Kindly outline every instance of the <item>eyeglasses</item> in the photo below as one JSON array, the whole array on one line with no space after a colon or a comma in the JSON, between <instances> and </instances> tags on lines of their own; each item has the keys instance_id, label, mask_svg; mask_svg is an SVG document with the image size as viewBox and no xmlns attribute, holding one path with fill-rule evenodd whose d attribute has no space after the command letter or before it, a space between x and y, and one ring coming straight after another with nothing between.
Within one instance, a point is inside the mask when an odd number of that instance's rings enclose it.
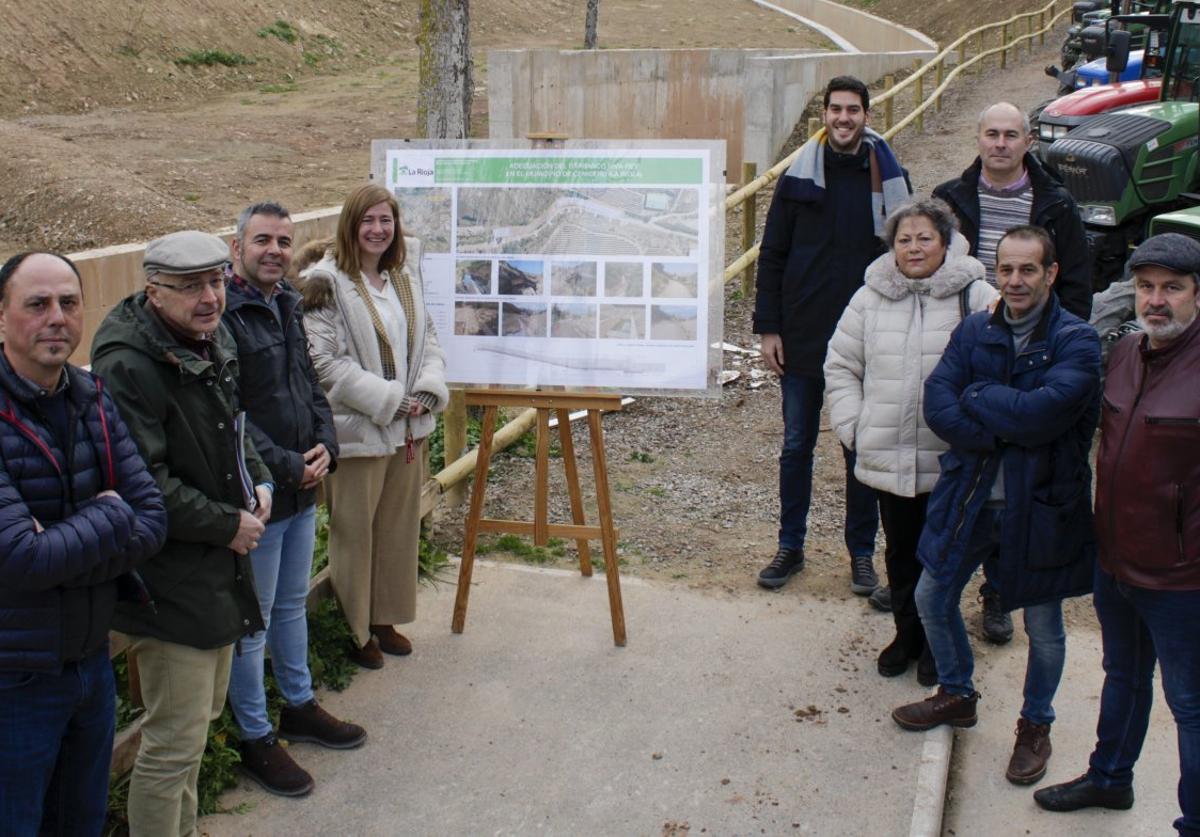
<instances>
[{"instance_id":1,"label":"eyeglasses","mask_svg":"<svg viewBox=\"0 0 1200 837\"><path fill-rule=\"evenodd\" d=\"M187 298L199 298L207 287L215 293L223 293L229 282L228 278L223 272L219 274L214 273L209 279L189 282L181 285L152 280L150 284L170 289Z\"/></svg>"}]
</instances>

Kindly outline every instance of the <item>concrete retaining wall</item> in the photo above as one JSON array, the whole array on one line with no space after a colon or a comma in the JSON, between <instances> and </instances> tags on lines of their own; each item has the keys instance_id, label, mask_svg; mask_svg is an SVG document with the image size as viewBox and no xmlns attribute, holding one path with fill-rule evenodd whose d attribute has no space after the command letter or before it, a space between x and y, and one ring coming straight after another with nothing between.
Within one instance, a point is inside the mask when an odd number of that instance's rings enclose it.
<instances>
[{"instance_id":1,"label":"concrete retaining wall","mask_svg":"<svg viewBox=\"0 0 1200 837\"><path fill-rule=\"evenodd\" d=\"M101 322L110 309L131 293L143 289L145 285L145 274L142 268L142 261L145 243L116 246L70 254L81 274L84 300L84 333L79 347L70 360L79 365L88 365L93 336ZM340 207L333 207L294 215L296 249L309 240L334 236ZM215 232L227 240L233 237L233 227Z\"/></svg>"},{"instance_id":2,"label":"concrete retaining wall","mask_svg":"<svg viewBox=\"0 0 1200 837\"><path fill-rule=\"evenodd\" d=\"M489 124L491 138L515 138L538 132L558 132L574 138L619 139L726 139L728 164L738 173L740 160L756 162L761 169L773 162L808 102L834 75L852 74L871 81L934 55L937 45L920 33L827 0L779 0L763 4L839 35L845 49L860 51L797 53L780 49L577 50L492 50L488 56Z\"/></svg>"}]
</instances>

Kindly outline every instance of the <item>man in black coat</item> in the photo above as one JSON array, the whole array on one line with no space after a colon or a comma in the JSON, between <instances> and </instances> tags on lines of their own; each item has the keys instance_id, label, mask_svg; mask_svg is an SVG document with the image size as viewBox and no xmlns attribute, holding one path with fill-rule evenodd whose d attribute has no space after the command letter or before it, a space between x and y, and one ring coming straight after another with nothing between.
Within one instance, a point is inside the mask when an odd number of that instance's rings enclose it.
<instances>
[{"instance_id":1,"label":"man in black coat","mask_svg":"<svg viewBox=\"0 0 1200 837\"><path fill-rule=\"evenodd\" d=\"M780 461L781 518L777 554L758 576L760 586L778 588L804 566L804 549L812 487L812 466L824 390L823 366L828 343L851 296L862 284L866 267L885 250L880 234L883 213L912 192L882 137L868 130L869 93L860 80L843 75L830 81L824 95L824 130L807 142L797 160L779 181L768 214L761 247L753 330L762 337L762 355L768 367L780 377L785 429ZM845 541L851 557L851 589L859 595L869 595L879 586L872 559L879 512L874 491L858 482L853 473L854 453L843 447L846 477Z\"/></svg>"},{"instance_id":2,"label":"man in black coat","mask_svg":"<svg viewBox=\"0 0 1200 837\"><path fill-rule=\"evenodd\" d=\"M1064 309L1088 321L1092 304L1091 261L1085 230L1074 199L1055 176L1028 151L1033 140L1027 115L1011 103L1001 102L987 107L979 116L977 137L978 157L960 177L945 182L935 188L932 195L949 203L959 220L960 230L970 243L970 253L984 263L987 280L995 287L996 244L1009 229L1029 223L1046 229L1055 247L1061 269L1053 289ZM984 638L997 645L1009 642L1014 631L1010 615L1000 608L996 590L986 581L980 590L983 606Z\"/></svg>"},{"instance_id":3,"label":"man in black coat","mask_svg":"<svg viewBox=\"0 0 1200 837\"><path fill-rule=\"evenodd\" d=\"M163 498L100 379L66 362L82 338L83 302L80 276L69 259L51 253L21 253L0 266L0 329L4 335L0 361L0 833L98 835L104 826L115 713L115 689L109 658L108 632L119 592L140 598L144 607L152 606L134 568L161 548L167 531Z\"/></svg>"},{"instance_id":4,"label":"man in black coat","mask_svg":"<svg viewBox=\"0 0 1200 837\"><path fill-rule=\"evenodd\" d=\"M267 715L263 678L264 643L271 648L272 670L286 703L281 712L279 733L285 738L344 750L362 745L367 735L362 728L331 716L315 701L307 661L306 602L314 548L316 487L335 466L338 449L330 406L317 381L309 354L300 296L284 279L292 258L293 223L286 209L276 203L266 202L249 205L240 215L232 248L234 277L228 290L223 321L238 345L240 397L248 418L248 433L275 481L272 516L258 544L250 554L265 629L246 638L232 666L228 701L241 729L242 770L270 792L287 796L305 796L315 786L312 777L280 746Z\"/></svg>"}]
</instances>

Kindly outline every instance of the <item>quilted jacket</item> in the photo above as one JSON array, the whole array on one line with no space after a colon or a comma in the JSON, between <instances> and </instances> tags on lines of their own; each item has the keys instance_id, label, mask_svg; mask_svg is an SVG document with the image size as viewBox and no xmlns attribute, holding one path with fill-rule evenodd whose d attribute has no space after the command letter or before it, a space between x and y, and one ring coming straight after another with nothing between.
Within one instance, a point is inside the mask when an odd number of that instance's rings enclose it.
<instances>
[{"instance_id":1,"label":"quilted jacket","mask_svg":"<svg viewBox=\"0 0 1200 837\"><path fill-rule=\"evenodd\" d=\"M998 294L985 282L983 265L967 254L967 239L955 232L943 265L927 279L909 279L900 272L890 251L876 259L866 271L865 285L853 296L830 342L824 369L827 401L832 427L844 445L857 452L855 474L862 483L898 496L910 497L930 492L939 475L938 456L949 447L928 428L923 415L923 383L936 365L953 329L962 321L963 291L968 313L983 310Z\"/></svg>"},{"instance_id":2,"label":"quilted jacket","mask_svg":"<svg viewBox=\"0 0 1200 837\"><path fill-rule=\"evenodd\" d=\"M126 574L158 552L166 536L166 518L162 495L150 476L125 425L98 377L68 365L66 399L68 438L59 440L39 407L39 391L15 374L0 352L0 670L58 672L64 661L78 659L106 646L121 576L136 586ZM116 491L122 499L95 496L108 488Z\"/></svg>"}]
</instances>

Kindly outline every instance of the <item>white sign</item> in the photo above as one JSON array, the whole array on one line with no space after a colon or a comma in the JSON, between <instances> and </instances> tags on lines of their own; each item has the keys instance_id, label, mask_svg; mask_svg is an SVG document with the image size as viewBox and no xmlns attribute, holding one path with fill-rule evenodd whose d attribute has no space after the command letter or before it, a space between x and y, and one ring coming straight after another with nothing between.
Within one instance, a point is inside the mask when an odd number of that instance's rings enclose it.
<instances>
[{"instance_id":1,"label":"white sign","mask_svg":"<svg viewBox=\"0 0 1200 837\"><path fill-rule=\"evenodd\" d=\"M451 383L477 385L599 387L627 391L705 391L714 387L720 355L709 350L711 331L721 336L721 250L724 212L715 210L710 142L689 147L594 147L545 150L529 148L411 148L387 141L375 152L376 175L398 199L404 233L422 239L425 300L448 358L447 378Z\"/></svg>"}]
</instances>

